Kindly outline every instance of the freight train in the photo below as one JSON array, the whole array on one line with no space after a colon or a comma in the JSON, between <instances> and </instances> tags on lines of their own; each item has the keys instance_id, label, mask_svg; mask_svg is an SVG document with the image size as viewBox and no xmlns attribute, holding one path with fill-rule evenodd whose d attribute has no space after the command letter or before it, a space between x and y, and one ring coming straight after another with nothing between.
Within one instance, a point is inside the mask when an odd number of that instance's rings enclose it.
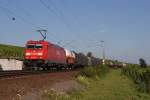
<instances>
[{"instance_id":1,"label":"freight train","mask_svg":"<svg viewBox=\"0 0 150 100\"><path fill-rule=\"evenodd\" d=\"M55 68L59 69L66 68L68 69L86 66L89 64L89 61L88 57L81 53L76 53L76 52L65 49L64 48L57 45L44 40L35 41L31 40L29 41L27 41L24 52L24 55L23 70L50 70ZM98 63L100 61L94 58L93 59L95 60L89 60L92 61Z\"/></svg>"}]
</instances>

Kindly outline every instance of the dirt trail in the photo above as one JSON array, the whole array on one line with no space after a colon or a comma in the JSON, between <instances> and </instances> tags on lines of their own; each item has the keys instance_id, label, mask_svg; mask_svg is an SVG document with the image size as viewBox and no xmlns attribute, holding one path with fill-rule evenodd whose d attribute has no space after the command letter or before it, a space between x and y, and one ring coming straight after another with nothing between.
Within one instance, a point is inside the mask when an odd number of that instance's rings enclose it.
<instances>
[{"instance_id":1,"label":"dirt trail","mask_svg":"<svg viewBox=\"0 0 150 100\"><path fill-rule=\"evenodd\" d=\"M73 72L61 72L45 74L38 75L34 75L21 78L8 79L4 80L0 80L0 100L11 100L16 97L25 95L29 93L33 93L33 95L37 94L42 90L52 88L50 87L56 83L65 82L75 79L74 78L74 76L79 72L75 71ZM31 98L30 100L32 100Z\"/></svg>"}]
</instances>

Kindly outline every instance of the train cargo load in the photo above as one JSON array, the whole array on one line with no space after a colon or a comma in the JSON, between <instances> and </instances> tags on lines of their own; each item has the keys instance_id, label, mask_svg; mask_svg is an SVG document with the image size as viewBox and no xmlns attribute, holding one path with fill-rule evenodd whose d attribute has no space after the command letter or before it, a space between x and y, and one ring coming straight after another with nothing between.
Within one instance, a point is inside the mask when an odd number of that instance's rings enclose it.
<instances>
[{"instance_id":1,"label":"train cargo load","mask_svg":"<svg viewBox=\"0 0 150 100\"><path fill-rule=\"evenodd\" d=\"M65 49L66 55L66 61L68 66L70 67L74 65L75 64L75 60L76 58L74 52L73 52L69 50Z\"/></svg>"}]
</instances>

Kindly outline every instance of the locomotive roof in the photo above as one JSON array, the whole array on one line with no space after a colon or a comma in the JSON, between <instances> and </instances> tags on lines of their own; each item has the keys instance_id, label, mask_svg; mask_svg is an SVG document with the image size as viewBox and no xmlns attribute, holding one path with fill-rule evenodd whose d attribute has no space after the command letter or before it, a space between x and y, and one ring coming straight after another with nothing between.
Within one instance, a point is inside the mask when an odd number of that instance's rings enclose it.
<instances>
[{"instance_id":1,"label":"locomotive roof","mask_svg":"<svg viewBox=\"0 0 150 100\"><path fill-rule=\"evenodd\" d=\"M49 44L54 46L58 48L62 48L64 47L60 47L60 46L47 41L41 40L38 41L30 40L26 42L28 43L26 44L34 44L38 43L43 44Z\"/></svg>"},{"instance_id":2,"label":"locomotive roof","mask_svg":"<svg viewBox=\"0 0 150 100\"><path fill-rule=\"evenodd\" d=\"M26 44L30 44L41 43L50 43L47 41L40 40L38 41L30 40L26 42L28 43Z\"/></svg>"}]
</instances>

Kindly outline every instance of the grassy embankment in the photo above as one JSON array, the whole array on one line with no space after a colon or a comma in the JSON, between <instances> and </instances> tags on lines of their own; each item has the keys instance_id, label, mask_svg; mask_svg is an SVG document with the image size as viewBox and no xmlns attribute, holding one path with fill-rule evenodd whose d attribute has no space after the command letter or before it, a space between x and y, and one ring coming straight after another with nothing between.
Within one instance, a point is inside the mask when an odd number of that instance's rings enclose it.
<instances>
[{"instance_id":1,"label":"grassy embankment","mask_svg":"<svg viewBox=\"0 0 150 100\"><path fill-rule=\"evenodd\" d=\"M0 44L0 58L14 58L19 59L23 57L23 47L15 46L8 45Z\"/></svg>"},{"instance_id":2,"label":"grassy embankment","mask_svg":"<svg viewBox=\"0 0 150 100\"><path fill-rule=\"evenodd\" d=\"M150 95L150 67L149 66L144 68L141 67L141 66L133 64L131 64L126 67L122 69L122 73L127 76L131 79L132 79L135 84L137 84L138 90L142 91L143 92L148 92Z\"/></svg>"},{"instance_id":3,"label":"grassy embankment","mask_svg":"<svg viewBox=\"0 0 150 100\"><path fill-rule=\"evenodd\" d=\"M150 100L150 96L148 94L140 92L137 90L136 85L133 81L121 73L121 70L112 70L108 71L108 69L104 66L105 67L91 68L92 67L86 68L82 71L81 71L80 75L78 75L76 79L83 85L84 89L77 91L75 90L71 92L62 94L55 93L51 91L47 96L51 99L49 100Z\"/></svg>"}]
</instances>

